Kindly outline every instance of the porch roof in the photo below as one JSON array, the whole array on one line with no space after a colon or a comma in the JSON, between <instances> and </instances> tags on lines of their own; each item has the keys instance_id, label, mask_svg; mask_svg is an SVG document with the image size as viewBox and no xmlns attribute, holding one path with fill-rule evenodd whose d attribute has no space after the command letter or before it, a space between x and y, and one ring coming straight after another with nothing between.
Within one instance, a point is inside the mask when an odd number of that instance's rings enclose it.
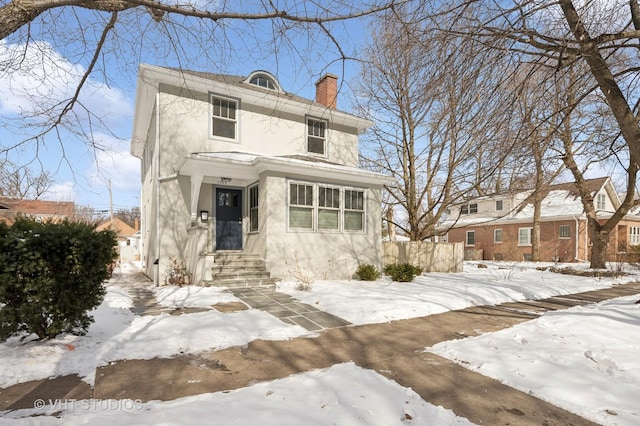
<instances>
[{"instance_id":1,"label":"porch roof","mask_svg":"<svg viewBox=\"0 0 640 426\"><path fill-rule=\"evenodd\" d=\"M298 155L292 156L269 156L238 152L206 152L204 153L191 153L182 158L175 168L178 174L190 176L203 176L207 179L228 178L241 183L247 183L257 180L261 172L269 171L296 174L302 174L309 177L333 180L348 180L356 184L379 185L387 184L392 182L390 177L383 174L362 169L329 162L325 160L309 156Z\"/></svg>"}]
</instances>

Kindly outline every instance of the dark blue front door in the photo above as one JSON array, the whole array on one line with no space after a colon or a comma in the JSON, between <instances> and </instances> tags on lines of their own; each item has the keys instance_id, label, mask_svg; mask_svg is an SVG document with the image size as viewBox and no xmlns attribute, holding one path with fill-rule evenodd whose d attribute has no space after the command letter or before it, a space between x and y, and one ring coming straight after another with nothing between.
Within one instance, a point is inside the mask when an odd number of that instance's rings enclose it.
<instances>
[{"instance_id":1,"label":"dark blue front door","mask_svg":"<svg viewBox=\"0 0 640 426\"><path fill-rule=\"evenodd\" d=\"M216 250L238 250L242 249L242 191L233 189L221 188L216 188L215 198L216 212Z\"/></svg>"}]
</instances>

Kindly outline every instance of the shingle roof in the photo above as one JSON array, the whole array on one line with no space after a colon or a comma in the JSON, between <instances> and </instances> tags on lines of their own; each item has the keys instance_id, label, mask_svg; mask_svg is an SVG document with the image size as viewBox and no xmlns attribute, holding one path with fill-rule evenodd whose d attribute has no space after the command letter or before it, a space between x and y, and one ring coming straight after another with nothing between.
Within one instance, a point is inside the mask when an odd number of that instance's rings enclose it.
<instances>
[{"instance_id":1,"label":"shingle roof","mask_svg":"<svg viewBox=\"0 0 640 426\"><path fill-rule=\"evenodd\" d=\"M75 212L75 202L63 202L40 200L33 200L15 199L4 197L0 197L0 219L5 218L12 218L19 214L30 216L64 218L69 218L73 216Z\"/></svg>"},{"instance_id":2,"label":"shingle roof","mask_svg":"<svg viewBox=\"0 0 640 426\"><path fill-rule=\"evenodd\" d=\"M185 74L192 75L201 78L251 90L263 93L272 96L283 96L301 103L312 105L326 106L309 99L283 91L276 91L252 84L245 83L247 76L242 76L226 74L219 74L201 71L186 70L172 67L160 67Z\"/></svg>"},{"instance_id":3,"label":"shingle roof","mask_svg":"<svg viewBox=\"0 0 640 426\"><path fill-rule=\"evenodd\" d=\"M133 228L117 217L112 220L108 219L96 227L96 230L99 231L107 229L110 229L116 232L117 236L121 238L133 236L137 231Z\"/></svg>"}]
</instances>

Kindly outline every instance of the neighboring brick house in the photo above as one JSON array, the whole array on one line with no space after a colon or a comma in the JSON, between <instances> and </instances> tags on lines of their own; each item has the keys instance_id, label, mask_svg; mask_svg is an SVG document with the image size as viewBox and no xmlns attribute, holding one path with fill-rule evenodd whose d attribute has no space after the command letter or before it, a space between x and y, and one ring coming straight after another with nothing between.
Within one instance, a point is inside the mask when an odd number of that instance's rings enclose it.
<instances>
[{"instance_id":1,"label":"neighboring brick house","mask_svg":"<svg viewBox=\"0 0 640 426\"><path fill-rule=\"evenodd\" d=\"M480 260L500 260L519 261L531 259L531 235L534 209L530 198L533 191L524 191L513 194L499 194L481 197L453 207L451 217L438 228L448 231L445 238L448 242L465 242L465 258ZM591 245L586 216L575 183L566 183L550 186L545 192L541 210L540 243L540 260L568 262L589 260ZM626 251L628 245L640 245L640 216L632 213L626 215L610 235L610 239L607 256L609 260L617 260L616 253ZM587 180L593 197L598 217L604 221L609 218L618 207L621 201L608 177Z\"/></svg>"},{"instance_id":2,"label":"neighboring brick house","mask_svg":"<svg viewBox=\"0 0 640 426\"><path fill-rule=\"evenodd\" d=\"M9 223L13 223L15 217L19 215L31 217L37 220L55 220L70 219L74 217L75 211L75 202L63 202L39 200L11 199L13 198L0 197L0 220Z\"/></svg>"}]
</instances>

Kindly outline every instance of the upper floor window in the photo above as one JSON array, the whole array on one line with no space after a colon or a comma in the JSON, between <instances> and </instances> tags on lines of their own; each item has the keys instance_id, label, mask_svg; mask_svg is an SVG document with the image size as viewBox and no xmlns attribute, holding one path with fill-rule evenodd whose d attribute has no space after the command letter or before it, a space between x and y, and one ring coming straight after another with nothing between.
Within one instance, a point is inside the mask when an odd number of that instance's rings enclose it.
<instances>
[{"instance_id":1,"label":"upper floor window","mask_svg":"<svg viewBox=\"0 0 640 426\"><path fill-rule=\"evenodd\" d=\"M263 74L259 74L250 79L250 83L259 86L273 90L276 90L276 86L274 80L269 77Z\"/></svg>"},{"instance_id":2,"label":"upper floor window","mask_svg":"<svg viewBox=\"0 0 640 426\"><path fill-rule=\"evenodd\" d=\"M237 101L211 95L212 111L212 135L218 137L236 140L237 126Z\"/></svg>"},{"instance_id":3,"label":"upper floor window","mask_svg":"<svg viewBox=\"0 0 640 426\"><path fill-rule=\"evenodd\" d=\"M496 211L500 211L503 210L503 200L496 200L495 205L495 209Z\"/></svg>"},{"instance_id":4,"label":"upper floor window","mask_svg":"<svg viewBox=\"0 0 640 426\"><path fill-rule=\"evenodd\" d=\"M472 214L477 213L478 210L476 202L471 204L466 204L461 207L460 214Z\"/></svg>"},{"instance_id":5,"label":"upper floor window","mask_svg":"<svg viewBox=\"0 0 640 426\"><path fill-rule=\"evenodd\" d=\"M597 197L597 207L595 207L599 210L605 210L606 206L606 198L604 194L598 194Z\"/></svg>"},{"instance_id":6,"label":"upper floor window","mask_svg":"<svg viewBox=\"0 0 640 426\"><path fill-rule=\"evenodd\" d=\"M308 118L307 121L307 151L311 153L326 155L326 129L327 125L326 121Z\"/></svg>"}]
</instances>

